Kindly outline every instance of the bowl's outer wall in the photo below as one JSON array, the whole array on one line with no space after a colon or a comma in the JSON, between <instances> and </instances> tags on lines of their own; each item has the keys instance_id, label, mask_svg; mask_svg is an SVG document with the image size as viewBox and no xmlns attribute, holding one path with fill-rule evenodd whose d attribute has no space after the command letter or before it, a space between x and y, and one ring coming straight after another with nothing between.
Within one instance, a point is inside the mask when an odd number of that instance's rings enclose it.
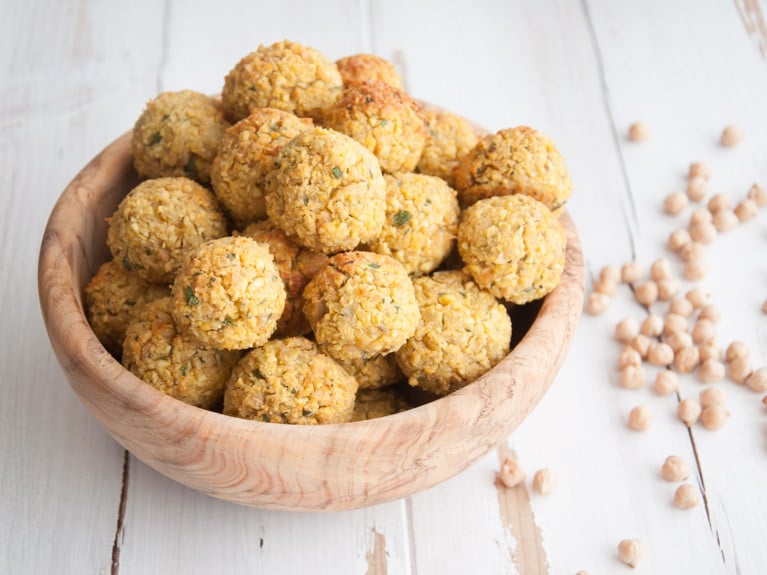
<instances>
[{"instance_id":1,"label":"bowl's outer wall","mask_svg":"<svg viewBox=\"0 0 767 575\"><path fill-rule=\"evenodd\" d=\"M348 424L304 427L246 421L192 407L164 395L126 371L103 347L90 329L83 310L82 293L89 278L109 256L105 245L106 219L138 180L132 166L129 132L112 143L83 169L65 190L51 214L42 242L38 272L40 303L52 346L69 382L85 406L117 441L148 465L176 481L207 494L241 504L263 508L300 511L360 508L411 494L454 476L506 438L535 406L551 384L563 360L577 324L583 300L583 257L574 224L565 212L560 216L568 232L567 264L560 285L546 297L536 319L524 338L500 364L466 388L436 401L393 416Z\"/></svg>"}]
</instances>

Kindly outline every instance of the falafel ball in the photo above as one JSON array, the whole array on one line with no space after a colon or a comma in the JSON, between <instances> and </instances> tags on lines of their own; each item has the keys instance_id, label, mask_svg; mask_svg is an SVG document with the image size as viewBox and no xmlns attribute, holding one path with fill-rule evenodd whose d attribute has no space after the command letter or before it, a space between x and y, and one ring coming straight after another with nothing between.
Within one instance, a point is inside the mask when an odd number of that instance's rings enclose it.
<instances>
[{"instance_id":1,"label":"falafel ball","mask_svg":"<svg viewBox=\"0 0 767 575\"><path fill-rule=\"evenodd\" d=\"M458 224L459 208L456 192L441 179L433 176L410 173L383 176L386 182L386 220L381 232L376 239L368 244L370 251L391 256L400 261L411 275L418 275L430 272L437 268L450 252L454 244Z\"/></svg>"},{"instance_id":2,"label":"falafel ball","mask_svg":"<svg viewBox=\"0 0 767 575\"><path fill-rule=\"evenodd\" d=\"M518 194L511 196L497 196L479 201L463 212L458 230L458 248L467 270L479 286L489 291L497 297L519 305L542 298L558 285L565 265L566 231L556 215L542 203L526 195Z\"/></svg>"},{"instance_id":3,"label":"falafel ball","mask_svg":"<svg viewBox=\"0 0 767 575\"><path fill-rule=\"evenodd\" d=\"M394 414L411 408L412 406L398 389L389 387L385 389L360 389L357 394L351 421L359 421L372 419Z\"/></svg>"},{"instance_id":4,"label":"falafel ball","mask_svg":"<svg viewBox=\"0 0 767 575\"><path fill-rule=\"evenodd\" d=\"M413 337L395 353L397 362L407 377L410 385L438 395L445 395L468 384L494 366L509 352L512 324L505 307L489 293L479 288L468 275L460 271L445 271L414 279L415 291L421 313L421 320Z\"/></svg>"},{"instance_id":5,"label":"falafel ball","mask_svg":"<svg viewBox=\"0 0 767 575\"><path fill-rule=\"evenodd\" d=\"M389 61L381 57L371 54L362 53L348 56L340 59L336 61L336 65L342 78L344 85L369 80L378 80L386 83L398 89L403 90L404 88L403 82L394 65Z\"/></svg>"},{"instance_id":6,"label":"falafel ball","mask_svg":"<svg viewBox=\"0 0 767 575\"><path fill-rule=\"evenodd\" d=\"M303 290L308 281L326 264L327 255L310 250L299 245L282 231L274 226L268 219L249 225L242 234L267 246L273 257L286 291L286 298L284 310L278 322L274 337L284 337L302 335L309 332L311 328L303 313Z\"/></svg>"},{"instance_id":7,"label":"falafel ball","mask_svg":"<svg viewBox=\"0 0 767 575\"><path fill-rule=\"evenodd\" d=\"M181 332L206 346L224 349L244 349L264 344L274 332L284 307L286 295L283 283L268 247L250 238L229 236L208 242L198 247L183 264L176 277L171 291L173 316Z\"/></svg>"},{"instance_id":8,"label":"falafel ball","mask_svg":"<svg viewBox=\"0 0 767 575\"><path fill-rule=\"evenodd\" d=\"M374 355L360 354L354 358L345 360L336 360L345 370L357 380L360 390L371 389L378 389L390 386L404 380L404 376L395 359L394 354L384 355Z\"/></svg>"},{"instance_id":9,"label":"falafel ball","mask_svg":"<svg viewBox=\"0 0 767 575\"><path fill-rule=\"evenodd\" d=\"M204 94L189 90L175 92L164 92L149 102L135 124L132 139L135 168L142 176L149 177L185 176L203 183L210 182L210 165L217 152L225 130L229 127L219 101Z\"/></svg>"},{"instance_id":10,"label":"falafel ball","mask_svg":"<svg viewBox=\"0 0 767 575\"><path fill-rule=\"evenodd\" d=\"M190 251L206 241L224 236L227 232L226 220L213 193L194 181L184 177L170 177L146 180L133 188L121 202L110 220L107 235L107 243L114 259L122 264L126 270L133 271L149 282L170 284L176 272Z\"/></svg>"},{"instance_id":11,"label":"falafel ball","mask_svg":"<svg viewBox=\"0 0 767 575\"><path fill-rule=\"evenodd\" d=\"M146 282L134 272L128 271L122 263L111 260L101 265L85 289L85 302L86 314L93 330L99 340L110 353L118 358L121 353L123 341L128 325L135 319L145 304L158 298L168 296L170 291L168 286Z\"/></svg>"},{"instance_id":12,"label":"falafel ball","mask_svg":"<svg viewBox=\"0 0 767 575\"><path fill-rule=\"evenodd\" d=\"M414 333L420 317L412 282L403 265L392 257L369 252L353 251L332 256L325 267L317 273L304 290L304 312L314 332L316 341L325 352L341 361L352 360L361 356L385 355L398 349Z\"/></svg>"},{"instance_id":13,"label":"falafel ball","mask_svg":"<svg viewBox=\"0 0 767 575\"><path fill-rule=\"evenodd\" d=\"M123 347L122 363L130 371L145 382L168 395L189 404L207 409L219 406L233 366L239 359L239 352L205 348L195 341L178 333L170 311L170 298L164 297L147 304L134 322L128 327Z\"/></svg>"},{"instance_id":14,"label":"falafel ball","mask_svg":"<svg viewBox=\"0 0 767 575\"><path fill-rule=\"evenodd\" d=\"M302 131L312 127L312 119L300 118L288 112L271 108L256 109L248 116L226 130L220 147L211 167L211 181L215 194L240 227L266 217L266 210L264 198L264 179L267 173L273 169L275 159L281 147Z\"/></svg>"},{"instance_id":15,"label":"falafel ball","mask_svg":"<svg viewBox=\"0 0 767 575\"><path fill-rule=\"evenodd\" d=\"M314 116L321 110L331 105L339 96L343 82L335 64L317 50L288 40L284 40L268 46L260 45L257 50L243 57L227 75L222 92L223 107L230 120L235 122L247 117L254 109L267 107L276 108L302 116Z\"/></svg>"},{"instance_id":16,"label":"falafel ball","mask_svg":"<svg viewBox=\"0 0 767 575\"><path fill-rule=\"evenodd\" d=\"M455 180L453 174L453 170L461 157L468 153L478 143L478 137L474 128L469 121L462 117L446 111L430 109L424 109L429 134L416 169L420 173L436 176L445 180L451 187L455 187Z\"/></svg>"},{"instance_id":17,"label":"falafel ball","mask_svg":"<svg viewBox=\"0 0 767 575\"><path fill-rule=\"evenodd\" d=\"M279 340L273 340L245 355L233 370L224 396L224 414L258 421L304 425L342 423L350 421L352 415L357 387L357 381L331 358L319 351L316 344L301 336Z\"/></svg>"},{"instance_id":18,"label":"falafel ball","mask_svg":"<svg viewBox=\"0 0 767 575\"><path fill-rule=\"evenodd\" d=\"M386 188L378 162L370 152L352 138L331 130L315 128L300 133L281 149L275 161L275 168L266 177L266 207L269 218L280 228L306 248L328 254L351 249L376 237L384 223Z\"/></svg>"},{"instance_id":19,"label":"falafel ball","mask_svg":"<svg viewBox=\"0 0 767 575\"><path fill-rule=\"evenodd\" d=\"M407 172L413 171L418 163L428 135L425 117L421 106L405 92L378 80L369 80L364 82L352 84L345 87L339 100L323 112L320 121L322 125L346 134L361 143L378 158L383 171L388 173Z\"/></svg>"},{"instance_id":20,"label":"falafel ball","mask_svg":"<svg viewBox=\"0 0 767 575\"><path fill-rule=\"evenodd\" d=\"M462 207L468 207L480 199L496 196L519 194L528 195L543 203L554 212L564 206L572 191L572 182L564 159L552 140L540 132L526 126L520 126L503 130L484 137L460 160L454 170L455 184Z\"/></svg>"}]
</instances>

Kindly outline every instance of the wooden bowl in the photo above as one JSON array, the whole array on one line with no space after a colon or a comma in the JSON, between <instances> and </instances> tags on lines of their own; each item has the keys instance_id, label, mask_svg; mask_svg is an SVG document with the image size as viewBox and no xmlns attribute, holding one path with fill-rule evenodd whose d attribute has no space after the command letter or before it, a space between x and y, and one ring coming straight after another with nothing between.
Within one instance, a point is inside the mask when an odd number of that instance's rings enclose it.
<instances>
[{"instance_id":1,"label":"wooden bowl","mask_svg":"<svg viewBox=\"0 0 767 575\"><path fill-rule=\"evenodd\" d=\"M40 303L51 343L66 376L81 401L114 438L139 459L170 478L212 496L255 507L284 510L339 510L363 507L406 496L454 476L506 438L530 412L550 386L565 355L579 318L583 296L583 263L579 239L569 215L561 215L568 232L567 263L560 285L532 310L531 326L504 361L473 383L448 396L401 413L378 419L337 425L297 426L243 420L193 407L162 394L127 371L102 347L85 318L82 293L89 279L109 256L105 241L108 216L139 179L133 169L129 132L108 146L79 173L62 194L52 212L42 240L38 274ZM515 322L517 337L525 330Z\"/></svg>"}]
</instances>

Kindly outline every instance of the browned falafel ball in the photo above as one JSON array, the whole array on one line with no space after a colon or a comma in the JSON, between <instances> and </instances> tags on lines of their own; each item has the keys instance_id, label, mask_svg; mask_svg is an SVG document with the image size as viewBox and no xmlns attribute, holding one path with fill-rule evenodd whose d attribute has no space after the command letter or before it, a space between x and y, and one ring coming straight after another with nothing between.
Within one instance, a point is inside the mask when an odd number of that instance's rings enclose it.
<instances>
[{"instance_id":1,"label":"browned falafel ball","mask_svg":"<svg viewBox=\"0 0 767 575\"><path fill-rule=\"evenodd\" d=\"M226 388L224 403L224 414L247 419L267 422L311 425L349 422L352 415L357 387L357 381L331 358L319 351L316 344L302 337L295 337L279 340L273 340L245 355L235 367Z\"/></svg>"},{"instance_id":2,"label":"browned falafel ball","mask_svg":"<svg viewBox=\"0 0 767 575\"><path fill-rule=\"evenodd\" d=\"M381 57L371 54L360 53L348 56L340 59L336 61L336 65L345 85L370 80L378 80L386 83L398 89L403 90L404 88L402 80L394 65L389 61Z\"/></svg>"},{"instance_id":3,"label":"browned falafel ball","mask_svg":"<svg viewBox=\"0 0 767 575\"><path fill-rule=\"evenodd\" d=\"M458 249L468 271L480 287L486 289L499 298L518 304L523 304L543 297L558 285L565 265L566 231L557 217L542 203L528 196L519 194L511 196L498 196L479 201L463 212L458 231Z\"/></svg>"},{"instance_id":4,"label":"browned falafel ball","mask_svg":"<svg viewBox=\"0 0 767 575\"><path fill-rule=\"evenodd\" d=\"M493 196L520 194L528 195L542 202L553 212L564 206L572 191L572 181L563 157L551 139L526 125L502 130L494 134L483 137L459 162L454 171L455 183L462 207L466 207L481 199Z\"/></svg>"},{"instance_id":5,"label":"browned falafel ball","mask_svg":"<svg viewBox=\"0 0 767 575\"><path fill-rule=\"evenodd\" d=\"M228 74L222 92L222 99L225 112L231 121L239 121L257 108L272 107L302 116L314 116L318 111L331 105L339 96L343 82L335 64L315 49L285 40L268 46L259 46L257 50L242 58Z\"/></svg>"},{"instance_id":6,"label":"browned falafel ball","mask_svg":"<svg viewBox=\"0 0 767 575\"><path fill-rule=\"evenodd\" d=\"M361 143L377 157L384 172L392 173L414 171L425 144L428 132L424 115L420 105L403 91L377 80L363 82L349 85L345 87L340 98L335 104L324 111L321 117L321 123L325 126L346 134Z\"/></svg>"},{"instance_id":7,"label":"browned falafel ball","mask_svg":"<svg viewBox=\"0 0 767 575\"><path fill-rule=\"evenodd\" d=\"M479 288L468 275L460 271L445 271L414 279L414 286L421 314L421 320L413 337L395 353L396 359L411 385L438 395L445 395L468 384L494 366L509 352L512 327L506 308L489 293Z\"/></svg>"},{"instance_id":8,"label":"browned falafel ball","mask_svg":"<svg viewBox=\"0 0 767 575\"><path fill-rule=\"evenodd\" d=\"M282 313L286 296L283 284L268 247L250 238L229 236L208 242L198 247L188 258L177 274L172 289L172 313L180 331L206 346L224 349L244 349L264 344L272 334Z\"/></svg>"},{"instance_id":9,"label":"browned falafel ball","mask_svg":"<svg viewBox=\"0 0 767 575\"><path fill-rule=\"evenodd\" d=\"M411 405L399 390L392 388L384 389L360 389L357 394L351 421L359 421L372 419L394 414L411 408Z\"/></svg>"},{"instance_id":10,"label":"browned falafel ball","mask_svg":"<svg viewBox=\"0 0 767 575\"><path fill-rule=\"evenodd\" d=\"M440 177L454 187L455 183L453 171L459 159L470 151L478 143L478 137L474 128L469 121L462 117L446 111L430 109L424 109L429 135L417 166L416 170L421 173Z\"/></svg>"},{"instance_id":11,"label":"browned falafel ball","mask_svg":"<svg viewBox=\"0 0 767 575\"><path fill-rule=\"evenodd\" d=\"M147 304L134 322L128 327L124 341L122 361L124 366L142 380L168 395L189 404L207 409L219 406L233 366L239 358L240 353L203 347L197 342L178 333L170 311L170 298L164 297Z\"/></svg>"},{"instance_id":12,"label":"browned falafel ball","mask_svg":"<svg viewBox=\"0 0 767 575\"><path fill-rule=\"evenodd\" d=\"M273 257L286 291L286 300L284 310L279 320L274 336L283 337L302 335L310 331L310 327L303 313L303 291L306 284L325 264L327 260L327 255L310 250L299 245L276 227L267 219L250 225L243 231L243 235L247 236L267 246Z\"/></svg>"},{"instance_id":13,"label":"browned falafel ball","mask_svg":"<svg viewBox=\"0 0 767 575\"><path fill-rule=\"evenodd\" d=\"M279 227L307 248L325 253L354 249L359 244L372 240L379 233L384 222L386 189L377 159L367 149L349 137L331 130L314 128L302 132L281 149L275 161L275 169L266 176L266 207L269 218Z\"/></svg>"},{"instance_id":14,"label":"browned falafel ball","mask_svg":"<svg viewBox=\"0 0 767 575\"><path fill-rule=\"evenodd\" d=\"M226 220L213 193L194 181L183 177L149 179L137 185L121 202L109 222L107 243L114 259L122 264L128 271L134 271L147 281L170 284L176 272L190 251L206 241L224 236L227 232Z\"/></svg>"},{"instance_id":15,"label":"browned falafel ball","mask_svg":"<svg viewBox=\"0 0 767 575\"><path fill-rule=\"evenodd\" d=\"M302 131L312 127L312 120L307 118L299 118L293 114L272 108L262 108L253 111L250 115L235 124L225 132L221 145L211 167L211 181L215 194L237 223L241 226L266 217L266 210L264 198L264 180L267 173L273 169L275 159L279 151L285 144Z\"/></svg>"},{"instance_id":16,"label":"browned falafel ball","mask_svg":"<svg viewBox=\"0 0 767 575\"><path fill-rule=\"evenodd\" d=\"M128 271L122 263L111 260L101 265L99 269L85 288L85 305L87 317L96 336L111 354L117 356L121 354L123 341L128 325L135 319L145 304L160 297L168 296L170 291L168 286L146 282L134 272Z\"/></svg>"},{"instance_id":17,"label":"browned falafel ball","mask_svg":"<svg viewBox=\"0 0 767 575\"><path fill-rule=\"evenodd\" d=\"M316 341L326 353L342 361L379 354L385 355L401 347L414 332L420 316L411 280L401 263L389 256L357 251L338 254L330 258L327 265L315 275L304 290L304 312L314 332Z\"/></svg>"},{"instance_id":18,"label":"browned falafel ball","mask_svg":"<svg viewBox=\"0 0 767 575\"><path fill-rule=\"evenodd\" d=\"M225 119L220 102L204 94L188 90L175 92L163 92L148 103L134 126L132 142L136 170L144 177L185 176L207 184L210 180L210 166L216 154L225 130L230 125Z\"/></svg>"},{"instance_id":19,"label":"browned falafel ball","mask_svg":"<svg viewBox=\"0 0 767 575\"><path fill-rule=\"evenodd\" d=\"M360 390L369 389L377 389L389 386L405 380L404 376L397 363L393 353L386 355L376 355L370 356L361 353L354 359L336 360L345 370L357 380Z\"/></svg>"},{"instance_id":20,"label":"browned falafel ball","mask_svg":"<svg viewBox=\"0 0 767 575\"><path fill-rule=\"evenodd\" d=\"M450 252L454 244L458 224L459 208L456 192L441 179L433 176L412 173L384 175L387 191L385 224L376 239L368 244L370 251L391 256L400 261L411 275L418 275L430 272L437 268Z\"/></svg>"}]
</instances>

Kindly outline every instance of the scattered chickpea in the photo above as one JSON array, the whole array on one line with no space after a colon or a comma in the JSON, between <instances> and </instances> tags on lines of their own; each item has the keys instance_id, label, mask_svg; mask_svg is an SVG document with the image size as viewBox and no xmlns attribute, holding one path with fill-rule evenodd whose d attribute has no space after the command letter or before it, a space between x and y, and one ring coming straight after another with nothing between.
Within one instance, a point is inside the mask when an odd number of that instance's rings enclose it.
<instances>
[{"instance_id":1,"label":"scattered chickpea","mask_svg":"<svg viewBox=\"0 0 767 575\"><path fill-rule=\"evenodd\" d=\"M710 303L711 294L707 292L701 288L693 288L686 293L685 296L690 302L695 310L699 309Z\"/></svg>"},{"instance_id":2,"label":"scattered chickpea","mask_svg":"<svg viewBox=\"0 0 767 575\"><path fill-rule=\"evenodd\" d=\"M701 362L705 362L706 360L711 359L721 361L722 357L722 350L720 345L714 341L705 342L698 346L699 355Z\"/></svg>"},{"instance_id":3,"label":"scattered chickpea","mask_svg":"<svg viewBox=\"0 0 767 575\"><path fill-rule=\"evenodd\" d=\"M700 416L702 411L701 407L698 401L694 399L690 398L680 401L678 408L678 417L684 422L687 427L691 427L696 423Z\"/></svg>"},{"instance_id":4,"label":"scattered chickpea","mask_svg":"<svg viewBox=\"0 0 767 575\"><path fill-rule=\"evenodd\" d=\"M533 490L541 495L548 495L557 487L559 480L558 474L555 472L547 468L543 468L536 471L533 478L532 485Z\"/></svg>"},{"instance_id":5,"label":"scattered chickpea","mask_svg":"<svg viewBox=\"0 0 767 575\"><path fill-rule=\"evenodd\" d=\"M691 241L684 246L683 246L680 252L683 261L687 262L696 261L700 260L704 255L705 251L704 247L700 242Z\"/></svg>"},{"instance_id":6,"label":"scattered chickpea","mask_svg":"<svg viewBox=\"0 0 767 575\"><path fill-rule=\"evenodd\" d=\"M684 347L676 352L673 364L674 369L681 373L690 373L699 365L699 353L696 347Z\"/></svg>"},{"instance_id":7,"label":"scattered chickpea","mask_svg":"<svg viewBox=\"0 0 767 575\"><path fill-rule=\"evenodd\" d=\"M704 245L709 245L717 238L717 228L712 222L697 222L690 225L689 232L692 240Z\"/></svg>"},{"instance_id":8,"label":"scattered chickpea","mask_svg":"<svg viewBox=\"0 0 767 575\"><path fill-rule=\"evenodd\" d=\"M651 264L650 271L650 276L652 280L658 281L668 279L671 275L672 270L670 261L665 256L657 259Z\"/></svg>"},{"instance_id":9,"label":"scattered chickpea","mask_svg":"<svg viewBox=\"0 0 767 575\"><path fill-rule=\"evenodd\" d=\"M767 405L767 395L765 395L762 399L762 403L765 405Z\"/></svg>"},{"instance_id":10,"label":"scattered chickpea","mask_svg":"<svg viewBox=\"0 0 767 575\"><path fill-rule=\"evenodd\" d=\"M767 314L767 300L766 298L762 305L761 310L763 313Z\"/></svg>"},{"instance_id":11,"label":"scattered chickpea","mask_svg":"<svg viewBox=\"0 0 767 575\"><path fill-rule=\"evenodd\" d=\"M704 306L700 311L698 317L699 320L708 320L716 324L720 321L721 317L721 311L718 305L710 303Z\"/></svg>"},{"instance_id":12,"label":"scattered chickpea","mask_svg":"<svg viewBox=\"0 0 767 575\"><path fill-rule=\"evenodd\" d=\"M616 265L608 264L601 268L599 275L599 280L606 280L616 282L620 281L620 272Z\"/></svg>"},{"instance_id":13,"label":"scattered chickpea","mask_svg":"<svg viewBox=\"0 0 767 575\"><path fill-rule=\"evenodd\" d=\"M638 431L646 431L650 426L652 422L652 412L645 406L636 406L631 411L628 418L628 427L633 430Z\"/></svg>"},{"instance_id":14,"label":"scattered chickpea","mask_svg":"<svg viewBox=\"0 0 767 575\"><path fill-rule=\"evenodd\" d=\"M708 211L712 214L716 214L719 210L730 208L731 204L731 199L729 195L721 192L712 196L709 200L707 204Z\"/></svg>"},{"instance_id":15,"label":"scattered chickpea","mask_svg":"<svg viewBox=\"0 0 767 575\"><path fill-rule=\"evenodd\" d=\"M727 125L723 130L720 138L720 142L722 146L729 147L733 147L739 144L743 139L743 135L742 130L738 127L734 125Z\"/></svg>"},{"instance_id":16,"label":"scattered chickpea","mask_svg":"<svg viewBox=\"0 0 767 575\"><path fill-rule=\"evenodd\" d=\"M724 379L726 370L724 364L716 359L708 359L703 360L698 371L698 379L704 383L713 383L718 382Z\"/></svg>"},{"instance_id":17,"label":"scattered chickpea","mask_svg":"<svg viewBox=\"0 0 767 575\"><path fill-rule=\"evenodd\" d=\"M758 209L756 202L752 199L746 198L737 204L734 210L735 215L740 222L745 222L751 220L756 216Z\"/></svg>"},{"instance_id":18,"label":"scattered chickpea","mask_svg":"<svg viewBox=\"0 0 767 575\"><path fill-rule=\"evenodd\" d=\"M516 459L507 456L502 462L499 473L497 475L498 480L504 485L509 488L515 487L525 481L526 475L523 469Z\"/></svg>"},{"instance_id":19,"label":"scattered chickpea","mask_svg":"<svg viewBox=\"0 0 767 575\"><path fill-rule=\"evenodd\" d=\"M656 337L661 335L663 331L663 327L664 323L662 318L660 316L653 314L649 314L643 321L640 326L640 333L648 337Z\"/></svg>"},{"instance_id":20,"label":"scattered chickpea","mask_svg":"<svg viewBox=\"0 0 767 575\"><path fill-rule=\"evenodd\" d=\"M736 340L731 342L726 349L725 356L725 361L729 363L735 359L740 357L744 357L746 358L750 357L750 350L748 346L744 341Z\"/></svg>"},{"instance_id":21,"label":"scattered chickpea","mask_svg":"<svg viewBox=\"0 0 767 575\"><path fill-rule=\"evenodd\" d=\"M621 281L624 283L633 283L639 280L643 276L643 271L640 265L636 262L628 262L622 266L621 271Z\"/></svg>"},{"instance_id":22,"label":"scattered chickpea","mask_svg":"<svg viewBox=\"0 0 767 575\"><path fill-rule=\"evenodd\" d=\"M689 466L683 458L675 455L671 455L666 458L661 468L661 474L664 480L671 482L675 482L685 480L689 478L690 474Z\"/></svg>"},{"instance_id":23,"label":"scattered chickpea","mask_svg":"<svg viewBox=\"0 0 767 575\"><path fill-rule=\"evenodd\" d=\"M686 510L697 507L700 503L701 499L699 490L694 485L687 483L678 486L675 492L673 502L677 508Z\"/></svg>"},{"instance_id":24,"label":"scattered chickpea","mask_svg":"<svg viewBox=\"0 0 767 575\"><path fill-rule=\"evenodd\" d=\"M620 560L632 568L635 568L644 554L644 548L641 542L637 539L624 539L619 542L618 549L618 556Z\"/></svg>"},{"instance_id":25,"label":"scattered chickpea","mask_svg":"<svg viewBox=\"0 0 767 575\"><path fill-rule=\"evenodd\" d=\"M693 343L692 341L692 337L689 333L685 332L675 332L677 333L672 333L664 337L664 341L669 344L675 353L684 348L688 347L692 347Z\"/></svg>"},{"instance_id":26,"label":"scattered chickpea","mask_svg":"<svg viewBox=\"0 0 767 575\"><path fill-rule=\"evenodd\" d=\"M612 297L614 295L617 288L617 284L615 281L608 279L604 279L600 277L596 281L593 286L593 291Z\"/></svg>"},{"instance_id":27,"label":"scattered chickpea","mask_svg":"<svg viewBox=\"0 0 767 575\"><path fill-rule=\"evenodd\" d=\"M749 356L738 356L728 363L728 375L730 379L736 383L741 384L745 383L745 382L752 373L752 369Z\"/></svg>"},{"instance_id":28,"label":"scattered chickpea","mask_svg":"<svg viewBox=\"0 0 767 575\"><path fill-rule=\"evenodd\" d=\"M635 287L635 298L637 302L648 307L657 301L658 297L658 285L653 281L647 281Z\"/></svg>"},{"instance_id":29,"label":"scattered chickpea","mask_svg":"<svg viewBox=\"0 0 767 575\"><path fill-rule=\"evenodd\" d=\"M696 176L689 179L686 191L687 197L692 201L701 201L707 194L707 184L706 179L700 176Z\"/></svg>"},{"instance_id":30,"label":"scattered chickpea","mask_svg":"<svg viewBox=\"0 0 767 575\"><path fill-rule=\"evenodd\" d=\"M618 368L622 370L623 369L628 366L632 366L637 367L641 366L642 358L640 354L633 348L627 345L621 353L618 360Z\"/></svg>"},{"instance_id":31,"label":"scattered chickpea","mask_svg":"<svg viewBox=\"0 0 767 575\"><path fill-rule=\"evenodd\" d=\"M664 279L657 282L658 292L658 299L662 301L669 301L681 292L681 283L677 278L669 277L671 278Z\"/></svg>"},{"instance_id":32,"label":"scattered chickpea","mask_svg":"<svg viewBox=\"0 0 767 575\"><path fill-rule=\"evenodd\" d=\"M714 216L713 221L714 226L718 232L725 233L732 230L738 226L739 219L733 211L727 208L719 210Z\"/></svg>"},{"instance_id":33,"label":"scattered chickpea","mask_svg":"<svg viewBox=\"0 0 767 575\"><path fill-rule=\"evenodd\" d=\"M619 322L616 326L615 331L615 339L620 342L627 343L634 339L639 333L640 329L637 320L631 317L628 317Z\"/></svg>"},{"instance_id":34,"label":"scattered chickpea","mask_svg":"<svg viewBox=\"0 0 767 575\"><path fill-rule=\"evenodd\" d=\"M704 317L696 322L693 328L692 333L693 343L700 344L714 340L716 336L716 326L713 320Z\"/></svg>"},{"instance_id":35,"label":"scattered chickpea","mask_svg":"<svg viewBox=\"0 0 767 575\"><path fill-rule=\"evenodd\" d=\"M664 198L663 206L665 211L670 215L678 215L688 205L688 197L683 191L673 191Z\"/></svg>"},{"instance_id":36,"label":"scattered chickpea","mask_svg":"<svg viewBox=\"0 0 767 575\"><path fill-rule=\"evenodd\" d=\"M633 141L638 142L646 140L649 136L649 131L647 125L642 121L636 121L629 126L628 135L629 140Z\"/></svg>"},{"instance_id":37,"label":"scattered chickpea","mask_svg":"<svg viewBox=\"0 0 767 575\"><path fill-rule=\"evenodd\" d=\"M589 294L586 301L585 311L591 315L599 315L605 312L610 302L610 296L596 291Z\"/></svg>"},{"instance_id":38,"label":"scattered chickpea","mask_svg":"<svg viewBox=\"0 0 767 575\"><path fill-rule=\"evenodd\" d=\"M656 341L651 341L648 351L647 359L650 364L658 366L666 366L671 365L674 360L674 352L669 344Z\"/></svg>"},{"instance_id":39,"label":"scattered chickpea","mask_svg":"<svg viewBox=\"0 0 767 575\"><path fill-rule=\"evenodd\" d=\"M709 430L716 430L721 428L726 422L730 415L729 412L723 405L715 404L703 408L700 418L702 425Z\"/></svg>"},{"instance_id":40,"label":"scattered chickpea","mask_svg":"<svg viewBox=\"0 0 767 575\"><path fill-rule=\"evenodd\" d=\"M692 241L688 230L683 228L673 231L669 236L667 245L670 250L674 252L679 252Z\"/></svg>"},{"instance_id":41,"label":"scattered chickpea","mask_svg":"<svg viewBox=\"0 0 767 575\"><path fill-rule=\"evenodd\" d=\"M711 173L710 169L707 164L700 162L692 162L689 167L688 179L691 179L695 177L701 177L706 180L710 179Z\"/></svg>"},{"instance_id":42,"label":"scattered chickpea","mask_svg":"<svg viewBox=\"0 0 767 575\"><path fill-rule=\"evenodd\" d=\"M690 217L689 226L705 223L711 223L713 220L713 215L707 208L703 207L697 207L693 212Z\"/></svg>"},{"instance_id":43,"label":"scattered chickpea","mask_svg":"<svg viewBox=\"0 0 767 575\"><path fill-rule=\"evenodd\" d=\"M693 304L685 297L681 297L673 300L671 302L668 309L669 313L680 315L684 317L690 317L694 310Z\"/></svg>"},{"instance_id":44,"label":"scattered chickpea","mask_svg":"<svg viewBox=\"0 0 767 575\"><path fill-rule=\"evenodd\" d=\"M640 389L645 385L646 377L645 373L641 366L634 366L630 365L623 368L620 373L620 386L626 389Z\"/></svg>"},{"instance_id":45,"label":"scattered chickpea","mask_svg":"<svg viewBox=\"0 0 767 575\"><path fill-rule=\"evenodd\" d=\"M706 263L701 260L693 260L685 263L683 270L683 274L684 278L690 281L698 281L704 278L708 269Z\"/></svg>"},{"instance_id":46,"label":"scattered chickpea","mask_svg":"<svg viewBox=\"0 0 767 575\"><path fill-rule=\"evenodd\" d=\"M663 396L671 394L679 389L679 378L675 372L668 370L662 370L657 373L654 386L654 389L657 394Z\"/></svg>"},{"instance_id":47,"label":"scattered chickpea","mask_svg":"<svg viewBox=\"0 0 767 575\"><path fill-rule=\"evenodd\" d=\"M576 574L577 575L590 575L587 571L583 570L579 570Z\"/></svg>"},{"instance_id":48,"label":"scattered chickpea","mask_svg":"<svg viewBox=\"0 0 767 575\"><path fill-rule=\"evenodd\" d=\"M680 314L672 313L668 313L665 318L663 333L670 336L675 333L688 331L688 318Z\"/></svg>"},{"instance_id":49,"label":"scattered chickpea","mask_svg":"<svg viewBox=\"0 0 767 575\"><path fill-rule=\"evenodd\" d=\"M760 184L755 182L751 187L747 195L747 198L753 200L758 207L767 206L767 191Z\"/></svg>"},{"instance_id":50,"label":"scattered chickpea","mask_svg":"<svg viewBox=\"0 0 767 575\"><path fill-rule=\"evenodd\" d=\"M767 367L762 367L752 372L745 381L746 386L753 391L761 393L767 392Z\"/></svg>"},{"instance_id":51,"label":"scattered chickpea","mask_svg":"<svg viewBox=\"0 0 767 575\"><path fill-rule=\"evenodd\" d=\"M644 360L646 358L651 340L646 336L639 334L628 344L637 351Z\"/></svg>"},{"instance_id":52,"label":"scattered chickpea","mask_svg":"<svg viewBox=\"0 0 767 575\"><path fill-rule=\"evenodd\" d=\"M713 405L722 405L726 404L726 394L720 387L708 387L699 393L702 409Z\"/></svg>"}]
</instances>

